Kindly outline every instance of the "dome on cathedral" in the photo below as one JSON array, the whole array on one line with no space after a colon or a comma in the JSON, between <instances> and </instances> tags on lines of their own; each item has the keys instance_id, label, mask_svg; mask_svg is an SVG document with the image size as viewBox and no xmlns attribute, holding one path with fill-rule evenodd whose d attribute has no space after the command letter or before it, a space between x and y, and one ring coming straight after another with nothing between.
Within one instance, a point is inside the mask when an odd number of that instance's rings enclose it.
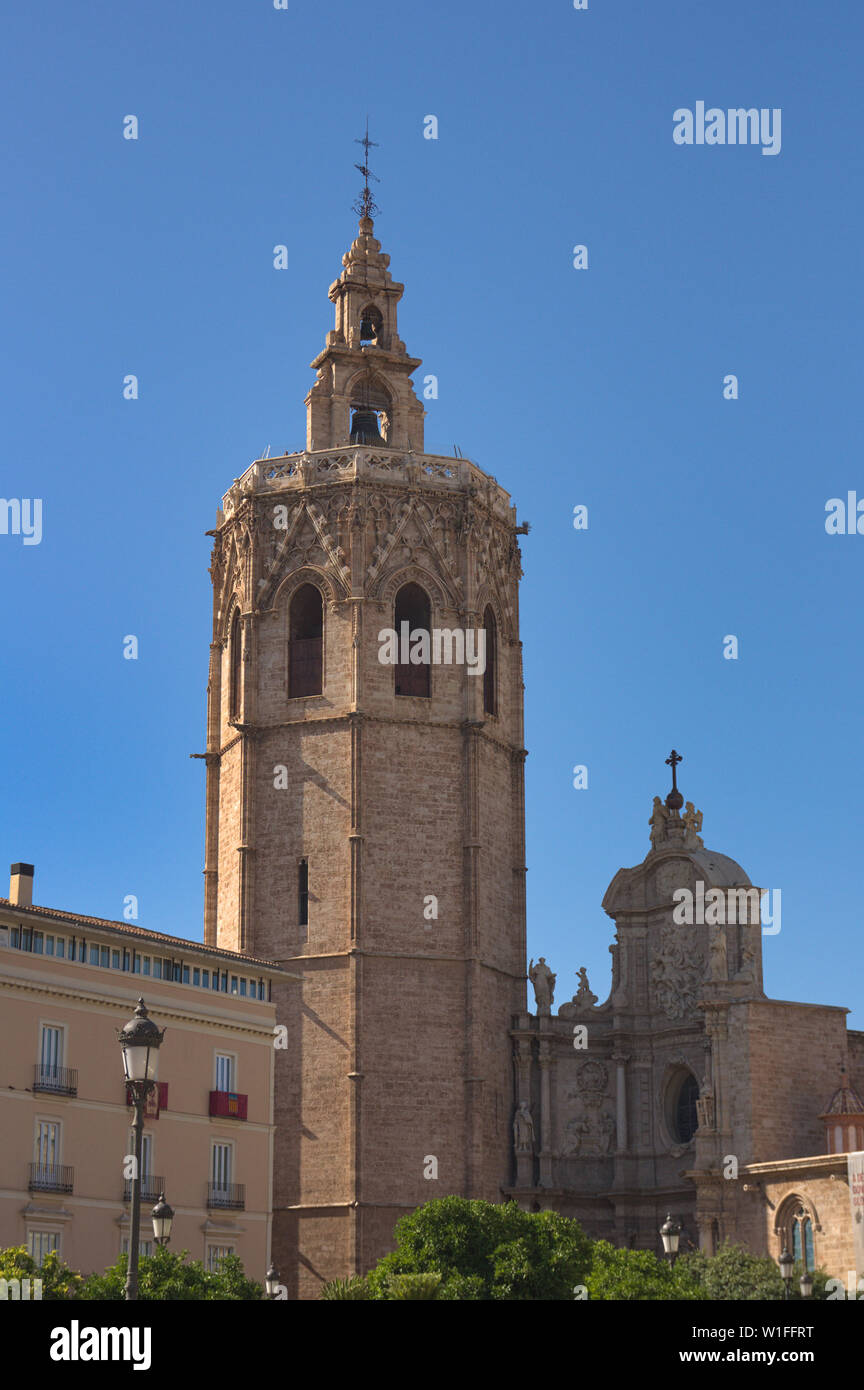
<instances>
[{"instance_id":1,"label":"dome on cathedral","mask_svg":"<svg viewBox=\"0 0 864 1390\"><path fill-rule=\"evenodd\" d=\"M706 849L683 851L700 868L706 881L713 887L752 886L749 877L740 864L729 856Z\"/></svg>"}]
</instances>

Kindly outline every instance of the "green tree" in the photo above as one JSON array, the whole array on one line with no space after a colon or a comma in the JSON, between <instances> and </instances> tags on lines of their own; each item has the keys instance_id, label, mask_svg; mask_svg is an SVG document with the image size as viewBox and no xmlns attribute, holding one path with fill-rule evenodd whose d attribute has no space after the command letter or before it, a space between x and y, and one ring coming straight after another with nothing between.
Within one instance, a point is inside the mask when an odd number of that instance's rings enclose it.
<instances>
[{"instance_id":1,"label":"green tree","mask_svg":"<svg viewBox=\"0 0 864 1390\"><path fill-rule=\"evenodd\" d=\"M74 1300L81 1296L81 1290L84 1282L81 1275L62 1263L56 1251L46 1254L43 1264L39 1267L24 1245L0 1250L0 1278L10 1281L27 1279L31 1281L31 1300L34 1296L33 1280L39 1278L42 1282L41 1296L43 1301L60 1300Z\"/></svg>"},{"instance_id":2,"label":"green tree","mask_svg":"<svg viewBox=\"0 0 864 1390\"><path fill-rule=\"evenodd\" d=\"M712 1300L778 1301L784 1299L784 1288L778 1264L771 1257L754 1255L742 1247L726 1241L713 1257L701 1251L690 1252L679 1257L678 1264L685 1267L689 1275L704 1289L706 1296ZM826 1273L820 1270L814 1272L814 1300L825 1297ZM799 1281L803 1271L799 1264L795 1270L789 1297L801 1300Z\"/></svg>"},{"instance_id":3,"label":"green tree","mask_svg":"<svg viewBox=\"0 0 864 1390\"><path fill-rule=\"evenodd\" d=\"M368 1300L370 1296L365 1280L357 1275L346 1279L337 1279L325 1282L322 1286L319 1296L321 1300L330 1301L353 1300Z\"/></svg>"},{"instance_id":4,"label":"green tree","mask_svg":"<svg viewBox=\"0 0 864 1390\"><path fill-rule=\"evenodd\" d=\"M384 1257L367 1277L371 1298L384 1299L396 1296L389 1290L395 1276L410 1274L440 1274L437 1300L551 1300L572 1299L574 1285L584 1283L591 1264L591 1243L577 1222L550 1212L526 1213L513 1201L501 1205L453 1196L431 1201L398 1221L396 1228L397 1250Z\"/></svg>"},{"instance_id":5,"label":"green tree","mask_svg":"<svg viewBox=\"0 0 864 1390\"><path fill-rule=\"evenodd\" d=\"M263 1298L263 1286L245 1276L242 1263L235 1254L224 1257L215 1271L206 1270L201 1261L188 1261L188 1251L172 1252L160 1246L153 1255L140 1257L138 1298L143 1301L255 1301ZM123 1300L128 1256L122 1253L116 1262L101 1275L93 1274L86 1279L81 1296L93 1301L118 1301Z\"/></svg>"},{"instance_id":6,"label":"green tree","mask_svg":"<svg viewBox=\"0 0 864 1390\"><path fill-rule=\"evenodd\" d=\"M589 1300L606 1301L656 1301L705 1300L710 1296L688 1272L681 1256L671 1268L667 1261L662 1261L651 1251L620 1249L605 1241L596 1241L593 1247L593 1261L586 1283Z\"/></svg>"},{"instance_id":7,"label":"green tree","mask_svg":"<svg viewBox=\"0 0 864 1390\"><path fill-rule=\"evenodd\" d=\"M441 1280L441 1275L437 1273L428 1273L424 1274L398 1274L391 1277L388 1289L388 1298L392 1300L407 1301L431 1301L436 1299Z\"/></svg>"}]
</instances>

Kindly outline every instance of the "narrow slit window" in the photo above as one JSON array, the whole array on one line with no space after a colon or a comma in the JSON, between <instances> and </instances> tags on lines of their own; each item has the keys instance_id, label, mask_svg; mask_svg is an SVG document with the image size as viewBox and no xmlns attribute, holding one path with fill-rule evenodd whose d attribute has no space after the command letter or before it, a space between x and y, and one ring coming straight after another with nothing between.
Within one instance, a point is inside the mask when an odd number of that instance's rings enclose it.
<instances>
[{"instance_id":1,"label":"narrow slit window","mask_svg":"<svg viewBox=\"0 0 864 1390\"><path fill-rule=\"evenodd\" d=\"M231 625L230 646L230 719L239 719L240 709L241 676L242 670L242 637L239 610L235 610Z\"/></svg>"},{"instance_id":2,"label":"narrow slit window","mask_svg":"<svg viewBox=\"0 0 864 1390\"><path fill-rule=\"evenodd\" d=\"M493 716L497 715L497 689L496 685L497 649L497 630L495 618L491 606L487 606L484 613L485 653L485 667L483 678L484 712Z\"/></svg>"},{"instance_id":3,"label":"narrow slit window","mask_svg":"<svg viewBox=\"0 0 864 1390\"><path fill-rule=\"evenodd\" d=\"M308 906L309 898L308 875L308 861L304 858L299 861L298 870L298 922L301 927L308 926Z\"/></svg>"}]
</instances>

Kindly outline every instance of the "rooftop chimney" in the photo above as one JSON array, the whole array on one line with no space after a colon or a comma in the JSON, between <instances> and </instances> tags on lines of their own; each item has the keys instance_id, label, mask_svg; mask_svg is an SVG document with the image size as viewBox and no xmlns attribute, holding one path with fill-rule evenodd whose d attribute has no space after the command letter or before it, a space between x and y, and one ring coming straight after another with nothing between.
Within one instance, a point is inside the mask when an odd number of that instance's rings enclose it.
<instances>
[{"instance_id":1,"label":"rooftop chimney","mask_svg":"<svg viewBox=\"0 0 864 1390\"><path fill-rule=\"evenodd\" d=\"M34 866L26 863L15 863L10 866L10 885L9 898L10 904L22 906L32 906Z\"/></svg>"}]
</instances>

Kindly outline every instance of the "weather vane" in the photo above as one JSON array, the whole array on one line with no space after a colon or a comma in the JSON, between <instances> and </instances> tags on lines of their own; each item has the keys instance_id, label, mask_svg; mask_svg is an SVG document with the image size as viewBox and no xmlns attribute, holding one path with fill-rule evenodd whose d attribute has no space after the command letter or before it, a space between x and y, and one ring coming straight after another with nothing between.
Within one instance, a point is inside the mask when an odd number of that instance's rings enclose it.
<instances>
[{"instance_id":1,"label":"weather vane","mask_svg":"<svg viewBox=\"0 0 864 1390\"><path fill-rule=\"evenodd\" d=\"M369 150L373 147L378 148L378 143L370 140L369 136L367 116L365 137L354 141L364 146L364 164L355 164L356 169L364 175L364 187L360 196L353 205L353 210L362 218L371 218L380 210L373 198L369 183L370 179L380 182L376 175L372 173L369 167Z\"/></svg>"}]
</instances>

